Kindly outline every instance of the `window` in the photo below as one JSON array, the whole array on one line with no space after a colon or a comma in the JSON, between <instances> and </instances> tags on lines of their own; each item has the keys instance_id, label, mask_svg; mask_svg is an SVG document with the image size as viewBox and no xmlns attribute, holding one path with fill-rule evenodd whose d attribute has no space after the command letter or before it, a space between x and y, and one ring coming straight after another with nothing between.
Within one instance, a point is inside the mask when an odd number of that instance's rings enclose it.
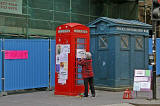
<instances>
[{"instance_id":1,"label":"window","mask_svg":"<svg viewBox=\"0 0 160 106\"><path fill-rule=\"evenodd\" d=\"M121 49L128 49L129 47L129 41L128 36L124 35L122 36L121 37L121 43L120 41L121 45Z\"/></svg>"},{"instance_id":2,"label":"window","mask_svg":"<svg viewBox=\"0 0 160 106\"><path fill-rule=\"evenodd\" d=\"M99 39L99 48L102 49L107 49L108 47L108 41L107 37L103 36L100 36Z\"/></svg>"},{"instance_id":3,"label":"window","mask_svg":"<svg viewBox=\"0 0 160 106\"><path fill-rule=\"evenodd\" d=\"M143 42L143 37L136 37L135 40L135 46L137 50L143 50L143 44L144 40Z\"/></svg>"}]
</instances>

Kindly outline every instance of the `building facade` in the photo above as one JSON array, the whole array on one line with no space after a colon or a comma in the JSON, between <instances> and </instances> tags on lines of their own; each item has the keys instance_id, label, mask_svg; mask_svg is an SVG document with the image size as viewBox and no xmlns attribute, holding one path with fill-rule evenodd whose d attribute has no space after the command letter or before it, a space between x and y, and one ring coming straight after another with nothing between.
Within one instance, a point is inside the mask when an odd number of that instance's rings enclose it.
<instances>
[{"instance_id":1,"label":"building facade","mask_svg":"<svg viewBox=\"0 0 160 106\"><path fill-rule=\"evenodd\" d=\"M137 0L84 0L0 0L0 35L1 37L5 37L32 38L42 38L55 37L55 31L58 25L65 24L65 23L74 22L82 24L87 24L92 21L100 17L120 18L127 19L138 19L138 15L137 14L138 10L138 6L137 2L134 2Z\"/></svg>"}]
</instances>

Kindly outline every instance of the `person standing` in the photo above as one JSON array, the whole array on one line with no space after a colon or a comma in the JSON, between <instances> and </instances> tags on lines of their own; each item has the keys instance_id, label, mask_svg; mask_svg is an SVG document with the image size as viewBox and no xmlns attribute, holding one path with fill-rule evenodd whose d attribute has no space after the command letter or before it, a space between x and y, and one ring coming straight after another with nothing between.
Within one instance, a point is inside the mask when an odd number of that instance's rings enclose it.
<instances>
[{"instance_id":1,"label":"person standing","mask_svg":"<svg viewBox=\"0 0 160 106\"><path fill-rule=\"evenodd\" d=\"M88 82L89 84L92 95L92 97L95 97L95 92L93 79L94 75L92 67L92 60L91 56L92 56L90 52L86 52L86 58L84 58L82 57L78 62L78 64L82 66L82 71L81 71L84 82L85 89L84 93L84 97L88 97Z\"/></svg>"}]
</instances>

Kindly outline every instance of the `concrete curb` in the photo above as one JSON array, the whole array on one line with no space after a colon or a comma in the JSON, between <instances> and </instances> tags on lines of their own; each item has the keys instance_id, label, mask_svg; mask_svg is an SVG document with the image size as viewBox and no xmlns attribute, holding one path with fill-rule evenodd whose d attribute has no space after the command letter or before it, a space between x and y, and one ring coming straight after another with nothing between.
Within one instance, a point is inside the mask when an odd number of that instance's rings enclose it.
<instances>
[{"instance_id":1,"label":"concrete curb","mask_svg":"<svg viewBox=\"0 0 160 106\"><path fill-rule=\"evenodd\" d=\"M132 87L123 87L119 88L105 87L99 86L95 86L95 89L98 90L108 91L117 92L123 91L127 89L132 90L134 88Z\"/></svg>"},{"instance_id":2,"label":"concrete curb","mask_svg":"<svg viewBox=\"0 0 160 106\"><path fill-rule=\"evenodd\" d=\"M120 104L116 104L104 105L102 106L136 106L128 103L122 103Z\"/></svg>"}]
</instances>

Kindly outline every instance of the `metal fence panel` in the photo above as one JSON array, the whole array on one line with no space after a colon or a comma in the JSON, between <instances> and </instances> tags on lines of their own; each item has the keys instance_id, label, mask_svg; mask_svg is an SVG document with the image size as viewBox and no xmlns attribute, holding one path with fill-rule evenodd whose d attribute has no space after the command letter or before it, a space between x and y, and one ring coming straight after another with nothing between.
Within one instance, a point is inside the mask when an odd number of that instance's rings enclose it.
<instances>
[{"instance_id":1,"label":"metal fence panel","mask_svg":"<svg viewBox=\"0 0 160 106\"><path fill-rule=\"evenodd\" d=\"M4 49L7 50L28 50L28 59L5 59L4 62L4 68L5 82L5 86L4 90L7 91L11 90L28 89L33 88L48 87L49 85L49 51L48 53L49 45L49 40L34 40L10 39L6 39L4 42Z\"/></svg>"},{"instance_id":2,"label":"metal fence panel","mask_svg":"<svg viewBox=\"0 0 160 106\"><path fill-rule=\"evenodd\" d=\"M51 52L50 59L51 57L50 66L50 87L54 87L55 85L55 54L56 46L55 48L56 42L55 40L51 40L51 44L50 42L51 46Z\"/></svg>"}]
</instances>

